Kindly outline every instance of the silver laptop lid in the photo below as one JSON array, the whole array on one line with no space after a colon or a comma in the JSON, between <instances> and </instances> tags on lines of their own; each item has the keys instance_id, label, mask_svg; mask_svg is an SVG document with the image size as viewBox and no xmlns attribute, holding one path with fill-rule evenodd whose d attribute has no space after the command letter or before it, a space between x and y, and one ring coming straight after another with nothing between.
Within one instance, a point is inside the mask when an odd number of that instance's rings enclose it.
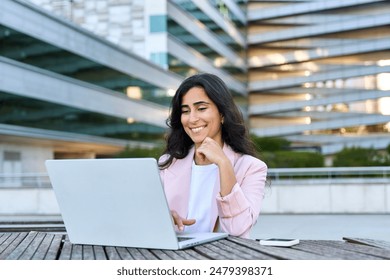
<instances>
[{"instance_id":1,"label":"silver laptop lid","mask_svg":"<svg viewBox=\"0 0 390 280\"><path fill-rule=\"evenodd\" d=\"M66 160L47 160L46 165L70 241L76 244L86 244L145 248L178 249L178 245L169 210L165 197L160 178L156 160L152 158L134 158L130 159L88 159Z\"/></svg>"}]
</instances>

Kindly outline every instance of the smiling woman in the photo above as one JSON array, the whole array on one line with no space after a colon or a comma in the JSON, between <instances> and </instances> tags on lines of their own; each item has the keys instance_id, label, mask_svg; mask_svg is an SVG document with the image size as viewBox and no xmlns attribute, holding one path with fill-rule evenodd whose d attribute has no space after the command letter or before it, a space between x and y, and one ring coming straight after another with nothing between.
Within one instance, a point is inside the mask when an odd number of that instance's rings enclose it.
<instances>
[{"instance_id":1,"label":"smiling woman","mask_svg":"<svg viewBox=\"0 0 390 280\"><path fill-rule=\"evenodd\" d=\"M183 96L181 108L182 108L181 122L185 131L194 143L196 148L199 148L206 137L210 137L222 147L221 125L223 118L214 102L208 97L203 88L199 87L193 87Z\"/></svg>"},{"instance_id":2,"label":"smiling woman","mask_svg":"<svg viewBox=\"0 0 390 280\"><path fill-rule=\"evenodd\" d=\"M217 76L210 74L199 74L188 78L181 84L172 100L171 107L171 113L167 121L170 128L167 138L167 144L163 155L159 161L161 177L169 206L178 231L191 232L202 232L223 231L235 236L248 237L250 232L258 217L264 192L264 188L267 172L267 165L256 157L254 147L250 139L241 114L224 82Z\"/></svg>"}]
</instances>

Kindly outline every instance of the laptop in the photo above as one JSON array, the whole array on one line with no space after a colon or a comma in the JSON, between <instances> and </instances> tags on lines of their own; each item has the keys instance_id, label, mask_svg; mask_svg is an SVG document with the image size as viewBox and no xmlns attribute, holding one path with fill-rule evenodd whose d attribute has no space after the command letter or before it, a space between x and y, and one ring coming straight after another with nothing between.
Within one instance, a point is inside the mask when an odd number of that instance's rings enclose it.
<instances>
[{"instance_id":1,"label":"laptop","mask_svg":"<svg viewBox=\"0 0 390 280\"><path fill-rule=\"evenodd\" d=\"M70 242L76 244L81 244L178 250L227 237L228 233L207 233L177 234L175 230L161 182L157 161L153 158L122 158L120 159L82 159L48 160L45 163Z\"/></svg>"}]
</instances>

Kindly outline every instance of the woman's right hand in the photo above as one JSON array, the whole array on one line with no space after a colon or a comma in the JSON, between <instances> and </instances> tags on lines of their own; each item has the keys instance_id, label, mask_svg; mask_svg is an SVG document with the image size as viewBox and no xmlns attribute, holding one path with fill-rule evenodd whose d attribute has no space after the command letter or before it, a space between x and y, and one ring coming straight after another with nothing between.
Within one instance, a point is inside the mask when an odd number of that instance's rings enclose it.
<instances>
[{"instance_id":1,"label":"woman's right hand","mask_svg":"<svg viewBox=\"0 0 390 280\"><path fill-rule=\"evenodd\" d=\"M184 230L184 226L189 226L195 224L196 220L194 219L186 219L181 217L176 211L172 210L171 209L171 214L174 221L174 224L178 227L179 231L183 231Z\"/></svg>"}]
</instances>

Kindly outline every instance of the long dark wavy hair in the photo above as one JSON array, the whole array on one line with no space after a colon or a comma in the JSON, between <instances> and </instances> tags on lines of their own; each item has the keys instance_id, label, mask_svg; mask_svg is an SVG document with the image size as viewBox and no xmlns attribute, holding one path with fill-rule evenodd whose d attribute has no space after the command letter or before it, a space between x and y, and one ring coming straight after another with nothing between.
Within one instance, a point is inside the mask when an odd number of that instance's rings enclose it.
<instances>
[{"instance_id":1,"label":"long dark wavy hair","mask_svg":"<svg viewBox=\"0 0 390 280\"><path fill-rule=\"evenodd\" d=\"M183 81L177 90L171 102L170 115L166 122L169 128L170 128L166 138L166 146L163 153L168 155L167 159L159 164L160 168L164 169L170 166L174 159L181 159L187 156L194 143L184 130L181 121L181 108L183 96L193 87L203 88L208 97L214 102L223 118L222 131L222 138L223 142L229 145L235 152L249 155L256 156L256 151L250 138L241 113L235 103L231 94L226 85L220 78L215 75L206 73L202 73L189 77Z\"/></svg>"}]
</instances>

